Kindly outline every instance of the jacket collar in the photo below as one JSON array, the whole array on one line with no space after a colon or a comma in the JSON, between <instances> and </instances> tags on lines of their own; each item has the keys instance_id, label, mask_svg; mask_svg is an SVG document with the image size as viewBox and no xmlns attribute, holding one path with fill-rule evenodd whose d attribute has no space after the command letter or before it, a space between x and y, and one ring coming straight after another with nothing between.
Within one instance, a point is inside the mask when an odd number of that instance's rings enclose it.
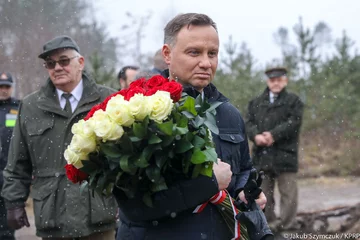
<instances>
[{"instance_id":1,"label":"jacket collar","mask_svg":"<svg viewBox=\"0 0 360 240\"><path fill-rule=\"evenodd\" d=\"M40 89L37 101L37 105L40 109L67 117L67 114L61 109L59 101L57 96L56 89L49 77L47 83ZM85 112L90 110L93 104L89 105L89 104L96 101L101 97L98 91L97 84L84 73L82 74L83 84L83 93L79 103L72 116L74 116L82 112Z\"/></svg>"}]
</instances>

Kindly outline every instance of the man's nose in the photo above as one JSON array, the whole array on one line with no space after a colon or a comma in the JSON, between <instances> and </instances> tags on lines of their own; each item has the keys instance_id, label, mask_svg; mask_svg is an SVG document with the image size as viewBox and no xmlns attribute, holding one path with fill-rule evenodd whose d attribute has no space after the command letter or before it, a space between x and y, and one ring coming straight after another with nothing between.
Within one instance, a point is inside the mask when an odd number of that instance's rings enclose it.
<instances>
[{"instance_id":1,"label":"man's nose","mask_svg":"<svg viewBox=\"0 0 360 240\"><path fill-rule=\"evenodd\" d=\"M57 71L61 70L64 68L61 66L60 65L57 61L55 64L55 66L54 70Z\"/></svg>"},{"instance_id":2,"label":"man's nose","mask_svg":"<svg viewBox=\"0 0 360 240\"><path fill-rule=\"evenodd\" d=\"M203 56L202 57L200 60L199 65L201 68L205 68L207 69L211 67L211 62L209 57L207 54Z\"/></svg>"}]
</instances>

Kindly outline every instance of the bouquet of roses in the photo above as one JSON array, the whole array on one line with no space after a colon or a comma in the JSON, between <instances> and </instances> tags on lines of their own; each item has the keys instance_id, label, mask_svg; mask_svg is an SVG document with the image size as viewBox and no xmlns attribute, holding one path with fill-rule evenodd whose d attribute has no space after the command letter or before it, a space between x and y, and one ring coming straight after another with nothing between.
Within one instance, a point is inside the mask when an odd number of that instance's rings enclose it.
<instances>
[{"instance_id":1,"label":"bouquet of roses","mask_svg":"<svg viewBox=\"0 0 360 240\"><path fill-rule=\"evenodd\" d=\"M73 139L64 154L67 163L66 168L68 178L75 183L87 180L83 182L82 188L88 185L92 190L110 196L114 187L121 189L130 199L140 192L143 197L143 201L150 207L152 206L151 195L156 192L165 190L174 182L180 179L195 178L201 174L211 177L213 163L217 161L217 156L212 139L212 132L218 134L215 118L216 109L221 103L217 102L210 104L199 95L196 99L182 92L182 85L158 75L147 80L141 79L132 82L129 88L118 92L110 96L101 103L93 107L86 117L72 126ZM226 194L227 198L218 203L222 211L225 206L232 213L225 216L233 230L236 212L233 208L232 199Z\"/></svg>"}]
</instances>

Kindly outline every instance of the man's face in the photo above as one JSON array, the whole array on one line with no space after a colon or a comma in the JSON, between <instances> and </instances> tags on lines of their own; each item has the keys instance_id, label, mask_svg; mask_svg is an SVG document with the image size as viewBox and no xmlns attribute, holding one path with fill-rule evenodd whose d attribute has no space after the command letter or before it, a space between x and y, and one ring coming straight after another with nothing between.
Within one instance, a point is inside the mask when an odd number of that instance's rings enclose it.
<instances>
[{"instance_id":1,"label":"man's face","mask_svg":"<svg viewBox=\"0 0 360 240\"><path fill-rule=\"evenodd\" d=\"M179 31L174 43L170 44L165 44L163 47L163 54L165 61L169 66L170 76L172 79L176 79L182 83L191 85L199 91L201 91L211 82L215 75L218 63L219 39L218 34L212 26L195 26L191 25L189 27L185 26Z\"/></svg>"},{"instance_id":2,"label":"man's face","mask_svg":"<svg viewBox=\"0 0 360 240\"><path fill-rule=\"evenodd\" d=\"M64 49L66 50L60 49L62 50L57 50L52 53L46 60L47 62L63 60L70 59L69 64L65 66L62 66L57 62L54 69L47 69L51 80L56 87L60 89L73 89L77 85L81 78L82 71L84 67L84 58L78 54L75 50L69 49Z\"/></svg>"},{"instance_id":3,"label":"man's face","mask_svg":"<svg viewBox=\"0 0 360 240\"><path fill-rule=\"evenodd\" d=\"M11 86L5 85L0 85L0 100L5 100L10 98L11 97L13 88Z\"/></svg>"},{"instance_id":4,"label":"man's face","mask_svg":"<svg viewBox=\"0 0 360 240\"><path fill-rule=\"evenodd\" d=\"M128 69L125 71L126 79L125 81L124 79L120 78L120 81L121 89L124 89L129 87L130 83L134 81L136 76L138 72L137 70L132 69Z\"/></svg>"},{"instance_id":5,"label":"man's face","mask_svg":"<svg viewBox=\"0 0 360 240\"><path fill-rule=\"evenodd\" d=\"M267 84L271 92L272 92L276 94L280 93L287 85L288 81L288 78L286 76L283 76L279 77L270 78L267 80Z\"/></svg>"}]
</instances>

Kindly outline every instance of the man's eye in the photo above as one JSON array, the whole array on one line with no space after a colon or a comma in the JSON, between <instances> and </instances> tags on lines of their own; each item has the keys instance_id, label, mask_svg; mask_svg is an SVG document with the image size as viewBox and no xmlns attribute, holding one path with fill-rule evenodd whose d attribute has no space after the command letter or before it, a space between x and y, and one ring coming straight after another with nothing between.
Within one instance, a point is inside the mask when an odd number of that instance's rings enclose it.
<instances>
[{"instance_id":1,"label":"man's eye","mask_svg":"<svg viewBox=\"0 0 360 240\"><path fill-rule=\"evenodd\" d=\"M193 50L189 51L189 54L192 55L198 55L199 53L200 52L196 50Z\"/></svg>"},{"instance_id":2,"label":"man's eye","mask_svg":"<svg viewBox=\"0 0 360 240\"><path fill-rule=\"evenodd\" d=\"M208 56L209 55L211 57L216 57L217 56L217 52L213 51L215 52L209 52Z\"/></svg>"}]
</instances>

